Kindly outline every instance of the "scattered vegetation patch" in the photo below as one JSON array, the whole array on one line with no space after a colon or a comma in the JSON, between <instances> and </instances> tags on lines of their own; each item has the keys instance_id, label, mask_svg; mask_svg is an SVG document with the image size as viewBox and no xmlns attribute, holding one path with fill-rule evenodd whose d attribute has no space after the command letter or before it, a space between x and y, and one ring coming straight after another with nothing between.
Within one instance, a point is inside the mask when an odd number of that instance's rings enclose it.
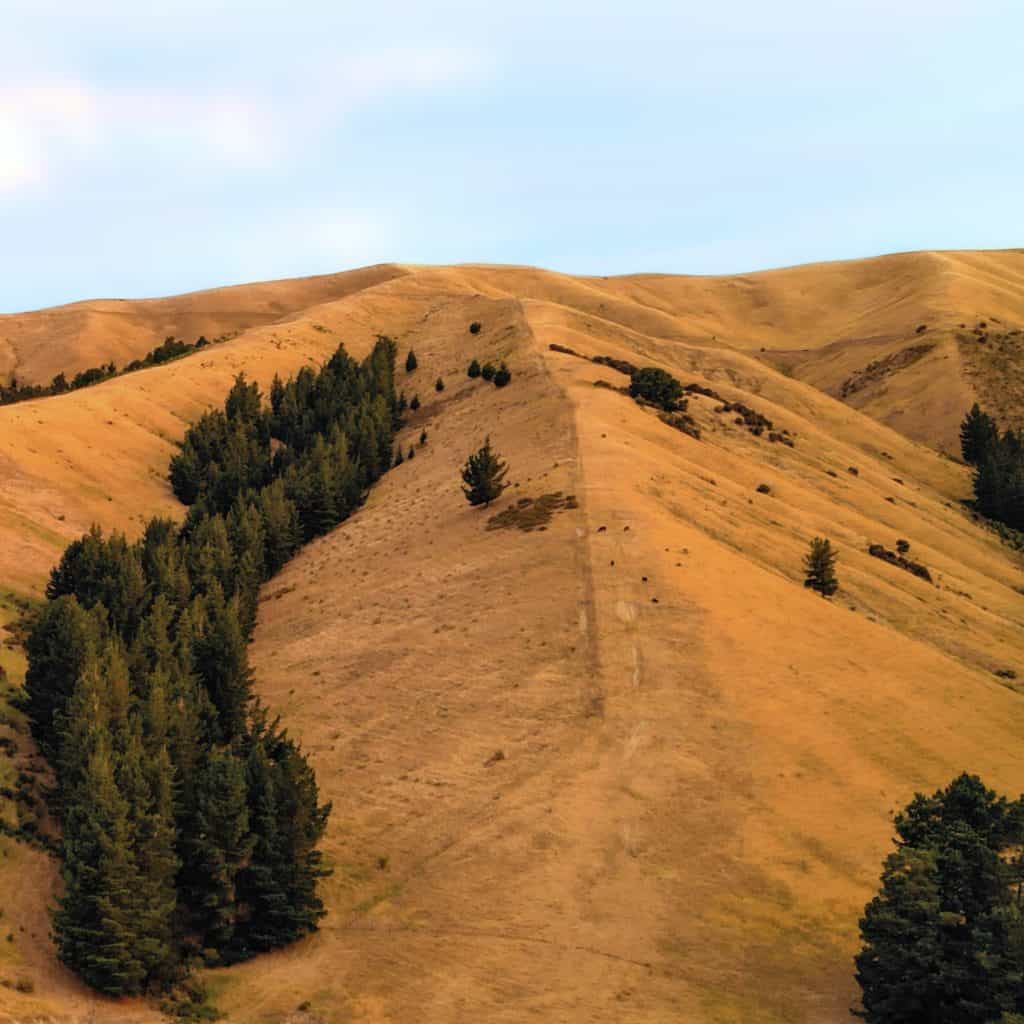
<instances>
[{"instance_id":1,"label":"scattered vegetation patch","mask_svg":"<svg viewBox=\"0 0 1024 1024\"><path fill-rule=\"evenodd\" d=\"M871 556L887 562L900 568L928 582L934 583L929 570L923 565L908 558L903 554L886 549L883 545L874 543L869 545L868 552Z\"/></svg>"},{"instance_id":2,"label":"scattered vegetation patch","mask_svg":"<svg viewBox=\"0 0 1024 1024\"><path fill-rule=\"evenodd\" d=\"M636 366L628 361L606 356L594 356L591 361L596 364L606 366L628 376L632 377L638 370Z\"/></svg>"},{"instance_id":3,"label":"scattered vegetation patch","mask_svg":"<svg viewBox=\"0 0 1024 1024\"><path fill-rule=\"evenodd\" d=\"M540 496L536 499L524 496L502 511L491 517L487 524L487 530L516 529L527 532L546 528L554 515L559 511L577 509L578 505L575 495L557 491Z\"/></svg>"},{"instance_id":4,"label":"scattered vegetation patch","mask_svg":"<svg viewBox=\"0 0 1024 1024\"><path fill-rule=\"evenodd\" d=\"M697 440L701 440L701 431L695 419L688 413L684 411L677 411L673 412L660 412L659 417L663 422L677 430L690 436Z\"/></svg>"},{"instance_id":5,"label":"scattered vegetation patch","mask_svg":"<svg viewBox=\"0 0 1024 1024\"><path fill-rule=\"evenodd\" d=\"M473 321L469 326L469 332L474 335L479 334L482 328L482 324L478 321Z\"/></svg>"},{"instance_id":6,"label":"scattered vegetation patch","mask_svg":"<svg viewBox=\"0 0 1024 1024\"><path fill-rule=\"evenodd\" d=\"M676 378L662 369L654 367L647 367L636 370L631 376L629 393L637 401L644 401L666 412L672 412L678 409L685 410L686 406L682 386Z\"/></svg>"},{"instance_id":7,"label":"scattered vegetation patch","mask_svg":"<svg viewBox=\"0 0 1024 1024\"><path fill-rule=\"evenodd\" d=\"M873 361L853 374L840 386L839 396L844 399L873 385L880 383L888 377L914 364L925 356L935 347L934 343L922 343L907 347L878 360Z\"/></svg>"}]
</instances>

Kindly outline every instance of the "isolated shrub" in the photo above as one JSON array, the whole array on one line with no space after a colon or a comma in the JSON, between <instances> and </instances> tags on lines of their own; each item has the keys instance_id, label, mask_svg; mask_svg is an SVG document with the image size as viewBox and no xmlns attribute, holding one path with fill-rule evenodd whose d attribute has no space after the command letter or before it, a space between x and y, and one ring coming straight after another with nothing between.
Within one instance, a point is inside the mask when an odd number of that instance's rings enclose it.
<instances>
[{"instance_id":1,"label":"isolated shrub","mask_svg":"<svg viewBox=\"0 0 1024 1024\"><path fill-rule=\"evenodd\" d=\"M654 367L646 367L636 370L631 376L629 392L634 399L641 399L667 411L673 411L683 394L682 386L676 378L662 369Z\"/></svg>"},{"instance_id":2,"label":"isolated shrub","mask_svg":"<svg viewBox=\"0 0 1024 1024\"><path fill-rule=\"evenodd\" d=\"M467 372L467 376L472 379L480 377L481 373L481 367L477 359L475 357L469 365Z\"/></svg>"},{"instance_id":3,"label":"isolated shrub","mask_svg":"<svg viewBox=\"0 0 1024 1024\"><path fill-rule=\"evenodd\" d=\"M407 373L411 373L416 370L418 364L416 356L413 350L411 348L406 358L405 368Z\"/></svg>"},{"instance_id":4,"label":"isolated shrub","mask_svg":"<svg viewBox=\"0 0 1024 1024\"><path fill-rule=\"evenodd\" d=\"M504 362L503 362L495 373L493 380L494 385L500 388L505 386L511 381L511 373Z\"/></svg>"},{"instance_id":5,"label":"isolated shrub","mask_svg":"<svg viewBox=\"0 0 1024 1024\"><path fill-rule=\"evenodd\" d=\"M757 492L763 494L771 494L771 487L766 483L761 483L756 488Z\"/></svg>"},{"instance_id":6,"label":"isolated shrub","mask_svg":"<svg viewBox=\"0 0 1024 1024\"><path fill-rule=\"evenodd\" d=\"M409 461L415 457L415 447L411 445L408 451L407 458Z\"/></svg>"},{"instance_id":7,"label":"isolated shrub","mask_svg":"<svg viewBox=\"0 0 1024 1024\"><path fill-rule=\"evenodd\" d=\"M473 506L488 505L499 497L507 485L503 482L509 468L492 449L488 437L482 447L475 453L469 456L462 470L463 492L468 502Z\"/></svg>"},{"instance_id":8,"label":"isolated shrub","mask_svg":"<svg viewBox=\"0 0 1024 1024\"><path fill-rule=\"evenodd\" d=\"M410 410L416 412L420 407L420 401L418 394L413 396L412 400L410 401L409 406Z\"/></svg>"},{"instance_id":9,"label":"isolated shrub","mask_svg":"<svg viewBox=\"0 0 1024 1024\"><path fill-rule=\"evenodd\" d=\"M909 542L904 539L897 539L896 546L897 552L901 555L906 555L909 550L910 546Z\"/></svg>"},{"instance_id":10,"label":"isolated shrub","mask_svg":"<svg viewBox=\"0 0 1024 1024\"><path fill-rule=\"evenodd\" d=\"M475 321L470 324L469 329L470 333L475 335L479 333L482 329L482 325L479 321Z\"/></svg>"},{"instance_id":11,"label":"isolated shrub","mask_svg":"<svg viewBox=\"0 0 1024 1024\"><path fill-rule=\"evenodd\" d=\"M828 539L815 537L811 542L808 553L804 559L805 579L804 586L817 592L826 597L832 596L838 588L838 582L835 570L837 556Z\"/></svg>"},{"instance_id":12,"label":"isolated shrub","mask_svg":"<svg viewBox=\"0 0 1024 1024\"><path fill-rule=\"evenodd\" d=\"M435 382L435 389L437 392L441 392L445 389L445 385L443 379L439 376Z\"/></svg>"},{"instance_id":13,"label":"isolated shrub","mask_svg":"<svg viewBox=\"0 0 1024 1024\"><path fill-rule=\"evenodd\" d=\"M420 435L419 442L420 446L424 446L427 441L427 432L424 428Z\"/></svg>"},{"instance_id":14,"label":"isolated shrub","mask_svg":"<svg viewBox=\"0 0 1024 1024\"><path fill-rule=\"evenodd\" d=\"M493 364L486 362L481 369L481 375L483 379L489 382L492 381L497 371Z\"/></svg>"}]
</instances>

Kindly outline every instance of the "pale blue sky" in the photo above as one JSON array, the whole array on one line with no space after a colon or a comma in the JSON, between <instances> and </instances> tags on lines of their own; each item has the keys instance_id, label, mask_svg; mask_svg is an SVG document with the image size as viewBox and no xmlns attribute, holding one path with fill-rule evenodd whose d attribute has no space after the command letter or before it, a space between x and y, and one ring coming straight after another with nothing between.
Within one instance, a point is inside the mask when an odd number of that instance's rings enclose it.
<instances>
[{"instance_id":1,"label":"pale blue sky","mask_svg":"<svg viewBox=\"0 0 1024 1024\"><path fill-rule=\"evenodd\" d=\"M577 273L653 272L718 273L907 249L1024 246L1024 7L1019 0L849 0L845 2L576 2L315 2L0 0L0 312L87 298L156 295L249 280L327 272L380 261L529 263Z\"/></svg>"}]
</instances>

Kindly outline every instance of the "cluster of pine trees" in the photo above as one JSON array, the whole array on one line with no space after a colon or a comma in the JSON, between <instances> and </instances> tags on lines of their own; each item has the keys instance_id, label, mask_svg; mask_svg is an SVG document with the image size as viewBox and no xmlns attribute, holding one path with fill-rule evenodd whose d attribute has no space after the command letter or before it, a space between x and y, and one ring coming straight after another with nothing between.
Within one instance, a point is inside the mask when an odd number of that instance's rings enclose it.
<instances>
[{"instance_id":1,"label":"cluster of pine trees","mask_svg":"<svg viewBox=\"0 0 1024 1024\"><path fill-rule=\"evenodd\" d=\"M238 377L221 411L208 414L190 430L170 468L174 490L191 508L184 526L153 518L136 544L96 529L70 545L50 577L46 604L28 640L26 707L34 737L56 772L55 804L62 822L64 893L52 922L60 958L95 988L114 995L162 989L185 975L191 962L228 963L283 945L315 929L324 911L316 885L325 872L317 846L329 815L305 756L254 697L247 651L261 582L273 575L305 541L328 530L352 512L370 484L389 467L397 407L393 386L395 345L384 337L361 365L340 349L320 371L304 370L286 383L275 378L268 409L255 386Z\"/></svg>"},{"instance_id":2,"label":"cluster of pine trees","mask_svg":"<svg viewBox=\"0 0 1024 1024\"><path fill-rule=\"evenodd\" d=\"M897 848L885 862L880 893L867 905L860 927L865 946L856 958L857 978L862 990L862 1017L871 1024L1008 1024L1024 1011L1024 857L1024 802L1007 800L988 790L976 776L964 775L931 796L918 795L895 820Z\"/></svg>"},{"instance_id":3,"label":"cluster of pine trees","mask_svg":"<svg viewBox=\"0 0 1024 1024\"><path fill-rule=\"evenodd\" d=\"M994 420L975 403L961 425L961 447L964 460L975 467L974 488L977 509L983 515L1017 530L1024 530L1024 434L1008 429L1001 434Z\"/></svg>"}]
</instances>

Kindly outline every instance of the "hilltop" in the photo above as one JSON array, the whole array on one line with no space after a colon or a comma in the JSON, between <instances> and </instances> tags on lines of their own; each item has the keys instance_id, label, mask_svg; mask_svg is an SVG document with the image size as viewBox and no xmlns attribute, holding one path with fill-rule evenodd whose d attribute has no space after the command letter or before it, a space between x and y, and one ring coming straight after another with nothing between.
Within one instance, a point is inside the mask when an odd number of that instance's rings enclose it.
<instances>
[{"instance_id":1,"label":"hilltop","mask_svg":"<svg viewBox=\"0 0 1024 1024\"><path fill-rule=\"evenodd\" d=\"M950 456L963 411L978 397L1009 421L1024 312L1024 252L918 253L728 277L580 278L527 268L397 266L236 290L125 306L111 341L93 316L81 333L69 321L47 341L45 312L17 317L15 365L41 375L144 354L164 335L240 333L210 350L69 394L0 409L0 585L36 596L63 545L95 521L133 533L150 514L183 515L165 480L166 463L188 422L221 400L239 370L261 384L331 354L339 339L359 357L384 333L420 363L399 385L423 402L401 435L406 448L426 429L427 445L385 477L354 517L307 548L264 588L253 656L260 693L304 743L334 810L325 848L336 871L325 887L330 913L319 935L284 952L214 974L217 1002L233 1021L558 1020L842 1022L856 995L851 962L859 912L876 885L895 809L966 768L1012 796L1024 791L1021 559L964 509L970 473ZM85 1016L87 995L51 958L44 933L54 873L43 856L1 839L4 919L15 937L0 957L0 975L31 977L35 991L0 997L11 1015ZM690 394L689 412L701 437L678 431L618 391L627 379L591 356L661 367L717 396ZM510 464L512 489L489 511L468 508L459 491L458 467L487 434ZM829 536L839 552L840 593L826 602L801 587L800 558L812 536ZM490 517L552 494L561 500L544 529L487 529ZM930 571L931 583L867 554L900 538ZM501 390L465 376L470 359L508 362L513 383ZM751 433L730 404L767 418L793 446ZM106 1012L144 1020L145 1006L103 1004Z\"/></svg>"}]
</instances>

